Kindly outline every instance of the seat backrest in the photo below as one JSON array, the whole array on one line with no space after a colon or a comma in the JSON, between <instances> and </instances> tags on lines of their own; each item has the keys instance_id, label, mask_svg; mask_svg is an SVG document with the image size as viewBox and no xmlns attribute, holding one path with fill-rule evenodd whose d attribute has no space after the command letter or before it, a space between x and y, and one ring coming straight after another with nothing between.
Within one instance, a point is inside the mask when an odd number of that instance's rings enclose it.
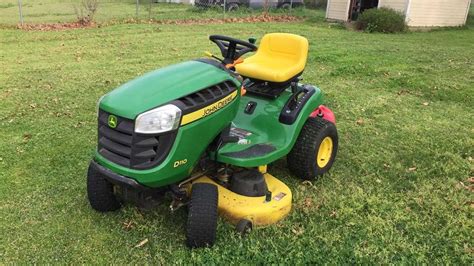
<instances>
[{"instance_id":1,"label":"seat backrest","mask_svg":"<svg viewBox=\"0 0 474 266\"><path fill-rule=\"evenodd\" d=\"M308 40L301 36L293 34L285 33L272 33L264 35L261 41L258 49L257 54L262 53L261 55L270 56L276 59L279 58L288 60L302 66L303 70L306 63L308 51Z\"/></svg>"}]
</instances>

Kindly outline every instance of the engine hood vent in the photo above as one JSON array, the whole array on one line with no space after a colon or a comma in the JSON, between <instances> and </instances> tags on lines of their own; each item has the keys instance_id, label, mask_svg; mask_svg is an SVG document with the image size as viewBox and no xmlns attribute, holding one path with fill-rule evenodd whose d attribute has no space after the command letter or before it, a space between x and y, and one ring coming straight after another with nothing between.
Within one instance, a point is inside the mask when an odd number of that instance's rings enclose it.
<instances>
[{"instance_id":1,"label":"engine hood vent","mask_svg":"<svg viewBox=\"0 0 474 266\"><path fill-rule=\"evenodd\" d=\"M197 92L192 93L172 102L172 104L176 105L181 109L183 114L187 114L193 112L211 104L220 100L224 98L234 92L238 88L233 82L229 81L225 81L215 85L205 88Z\"/></svg>"}]
</instances>

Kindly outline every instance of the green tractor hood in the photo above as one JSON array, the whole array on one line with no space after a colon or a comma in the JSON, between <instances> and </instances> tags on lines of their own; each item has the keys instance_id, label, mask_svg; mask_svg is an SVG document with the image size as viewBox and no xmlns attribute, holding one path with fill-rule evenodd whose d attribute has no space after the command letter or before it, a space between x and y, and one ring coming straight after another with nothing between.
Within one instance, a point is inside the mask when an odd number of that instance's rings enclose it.
<instances>
[{"instance_id":1,"label":"green tractor hood","mask_svg":"<svg viewBox=\"0 0 474 266\"><path fill-rule=\"evenodd\" d=\"M233 80L237 85L238 81L227 72L213 65L197 61L187 61L150 72L142 76L128 82L114 90L104 96L100 102L100 108L105 111L123 117L131 119L135 119L137 115L146 111L165 104L199 90L216 84L226 80Z\"/></svg>"}]
</instances>

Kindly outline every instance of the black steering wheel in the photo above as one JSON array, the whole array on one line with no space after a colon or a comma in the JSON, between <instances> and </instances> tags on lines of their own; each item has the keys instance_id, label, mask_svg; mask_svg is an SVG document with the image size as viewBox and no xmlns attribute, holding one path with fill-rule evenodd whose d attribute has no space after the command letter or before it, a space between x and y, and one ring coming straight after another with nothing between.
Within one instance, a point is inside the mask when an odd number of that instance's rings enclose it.
<instances>
[{"instance_id":1,"label":"black steering wheel","mask_svg":"<svg viewBox=\"0 0 474 266\"><path fill-rule=\"evenodd\" d=\"M255 52L258 48L254 44L241 40L226 36L218 35L212 35L208 38L217 45L221 51L221 53L224 58L223 62L227 64L232 63L237 59L249 52Z\"/></svg>"}]
</instances>

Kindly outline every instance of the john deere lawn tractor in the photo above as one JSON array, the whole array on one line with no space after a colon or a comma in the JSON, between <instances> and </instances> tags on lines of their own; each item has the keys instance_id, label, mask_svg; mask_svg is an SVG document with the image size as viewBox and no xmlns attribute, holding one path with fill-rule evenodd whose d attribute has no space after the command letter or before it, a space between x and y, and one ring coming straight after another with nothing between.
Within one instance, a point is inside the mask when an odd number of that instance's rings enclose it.
<instances>
[{"instance_id":1,"label":"john deere lawn tractor","mask_svg":"<svg viewBox=\"0 0 474 266\"><path fill-rule=\"evenodd\" d=\"M338 138L334 115L331 110L323 105L323 94L319 88L299 82L305 68L308 51L308 40L295 34L274 33L263 36L257 49L254 37L246 41L219 35L210 35L210 40L216 44L221 51L222 57L207 53L208 57L172 65L149 73L135 79L104 95L98 102L98 148L88 170L87 185L88 199L95 210L103 212L118 210L124 202L132 202L142 207L148 207L163 200L163 194L171 195L171 210L187 205L186 244L191 247L211 246L215 242L218 213L234 224L239 232L246 233L256 226L266 226L277 222L285 217L291 210L292 192L284 183L267 172L267 165L286 156L289 170L300 179L313 179L327 172L334 162L338 146ZM244 59L244 54L255 52L255 54Z\"/></svg>"}]
</instances>

